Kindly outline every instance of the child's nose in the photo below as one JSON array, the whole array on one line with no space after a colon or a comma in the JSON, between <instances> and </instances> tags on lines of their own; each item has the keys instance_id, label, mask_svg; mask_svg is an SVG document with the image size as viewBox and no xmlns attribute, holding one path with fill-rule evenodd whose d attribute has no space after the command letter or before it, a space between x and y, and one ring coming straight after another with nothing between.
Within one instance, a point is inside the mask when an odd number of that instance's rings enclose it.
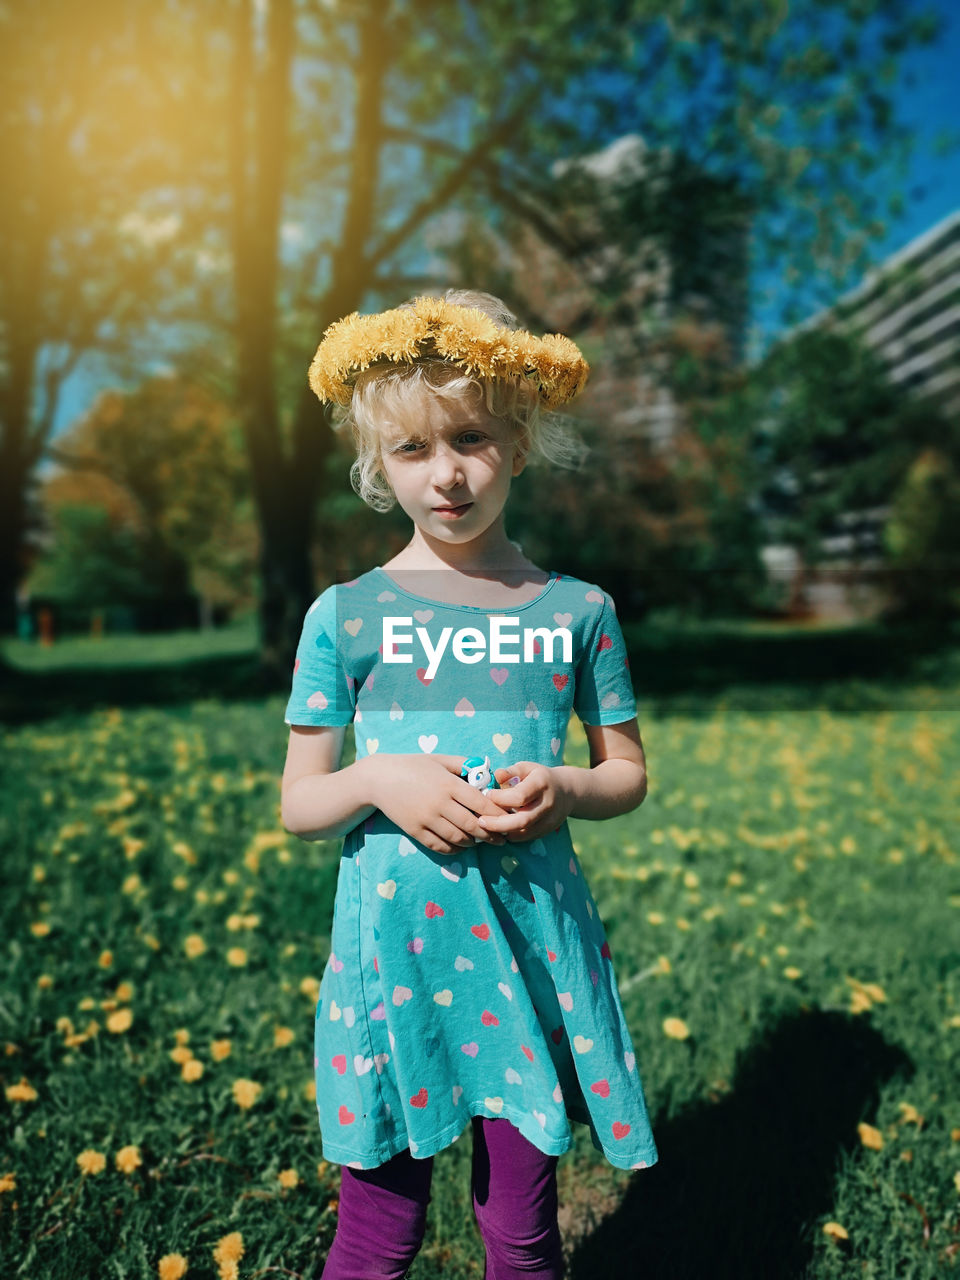
<instances>
[{"instance_id":1,"label":"child's nose","mask_svg":"<svg viewBox=\"0 0 960 1280\"><path fill-rule=\"evenodd\" d=\"M463 482L463 474L459 459L455 453L442 445L436 449L434 456L434 463L433 470L435 483L442 488L450 488Z\"/></svg>"}]
</instances>

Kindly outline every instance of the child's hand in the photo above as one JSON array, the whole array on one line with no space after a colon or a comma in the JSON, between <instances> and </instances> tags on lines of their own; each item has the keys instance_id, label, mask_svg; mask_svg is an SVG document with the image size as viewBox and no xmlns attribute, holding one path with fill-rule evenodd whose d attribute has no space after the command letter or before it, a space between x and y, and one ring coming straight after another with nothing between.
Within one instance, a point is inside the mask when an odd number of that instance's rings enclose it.
<instances>
[{"instance_id":1,"label":"child's hand","mask_svg":"<svg viewBox=\"0 0 960 1280\"><path fill-rule=\"evenodd\" d=\"M458 849L474 847L476 838L491 844L503 844L506 838L480 827L477 815L497 816L501 811L491 800L459 776L465 757L403 754L370 757L371 776L375 778L371 802L413 839L438 853L449 854Z\"/></svg>"},{"instance_id":2,"label":"child's hand","mask_svg":"<svg viewBox=\"0 0 960 1280\"><path fill-rule=\"evenodd\" d=\"M557 771L547 766L521 760L508 768L496 769L496 777L502 789L490 792L488 796L503 812L501 816L489 818L481 814L478 820L482 830L492 833L503 833L511 843L531 841L559 828L573 810L574 798L564 786ZM513 786L509 785L510 780L517 777L521 780Z\"/></svg>"}]
</instances>

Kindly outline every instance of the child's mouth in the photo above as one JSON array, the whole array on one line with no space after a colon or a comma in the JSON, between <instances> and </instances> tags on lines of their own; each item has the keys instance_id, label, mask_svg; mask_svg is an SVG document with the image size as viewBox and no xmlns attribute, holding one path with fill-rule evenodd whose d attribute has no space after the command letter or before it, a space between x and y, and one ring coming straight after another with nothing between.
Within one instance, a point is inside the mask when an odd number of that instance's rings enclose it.
<instances>
[{"instance_id":1,"label":"child's mouth","mask_svg":"<svg viewBox=\"0 0 960 1280\"><path fill-rule=\"evenodd\" d=\"M458 506L452 507L435 507L434 510L442 519L455 519L466 513L472 505L472 503L465 503Z\"/></svg>"}]
</instances>

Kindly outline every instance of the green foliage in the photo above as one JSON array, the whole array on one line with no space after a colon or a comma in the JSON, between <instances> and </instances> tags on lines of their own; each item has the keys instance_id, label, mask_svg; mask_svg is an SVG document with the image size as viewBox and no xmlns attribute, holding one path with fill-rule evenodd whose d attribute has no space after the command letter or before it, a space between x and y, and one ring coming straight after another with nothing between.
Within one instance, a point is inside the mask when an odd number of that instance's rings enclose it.
<instances>
[{"instance_id":1,"label":"green foliage","mask_svg":"<svg viewBox=\"0 0 960 1280\"><path fill-rule=\"evenodd\" d=\"M42 597L50 597L65 604L95 608L119 604L134 604L153 597L148 550L134 530L115 527L109 512L101 506L69 504L59 508L53 515L50 548L35 569L30 582L31 591Z\"/></svg>"}]
</instances>

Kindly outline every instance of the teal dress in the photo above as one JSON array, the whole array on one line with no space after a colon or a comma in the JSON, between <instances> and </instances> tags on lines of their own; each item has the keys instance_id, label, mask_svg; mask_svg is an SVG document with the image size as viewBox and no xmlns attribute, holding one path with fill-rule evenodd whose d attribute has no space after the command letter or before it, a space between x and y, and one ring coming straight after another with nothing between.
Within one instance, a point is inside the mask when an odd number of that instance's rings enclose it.
<instances>
[{"instance_id":1,"label":"teal dress","mask_svg":"<svg viewBox=\"0 0 960 1280\"><path fill-rule=\"evenodd\" d=\"M658 1160L635 1053L617 991L610 949L566 824L540 839L439 854L414 841L378 810L344 836L329 954L314 1019L316 1097L324 1158L356 1168L376 1167L404 1150L425 1159L456 1140L472 1116L505 1117L542 1152L558 1155L571 1147L571 1119L588 1124L594 1143L617 1168L646 1168ZM505 610L453 605L410 594L379 567L350 582L329 587L310 607L303 626L285 720L289 725L355 725L356 756L429 753L489 757L494 770L520 760L560 765L571 709L588 725L616 724L636 716L625 647L611 598L594 585L554 573L536 598Z\"/></svg>"}]
</instances>

